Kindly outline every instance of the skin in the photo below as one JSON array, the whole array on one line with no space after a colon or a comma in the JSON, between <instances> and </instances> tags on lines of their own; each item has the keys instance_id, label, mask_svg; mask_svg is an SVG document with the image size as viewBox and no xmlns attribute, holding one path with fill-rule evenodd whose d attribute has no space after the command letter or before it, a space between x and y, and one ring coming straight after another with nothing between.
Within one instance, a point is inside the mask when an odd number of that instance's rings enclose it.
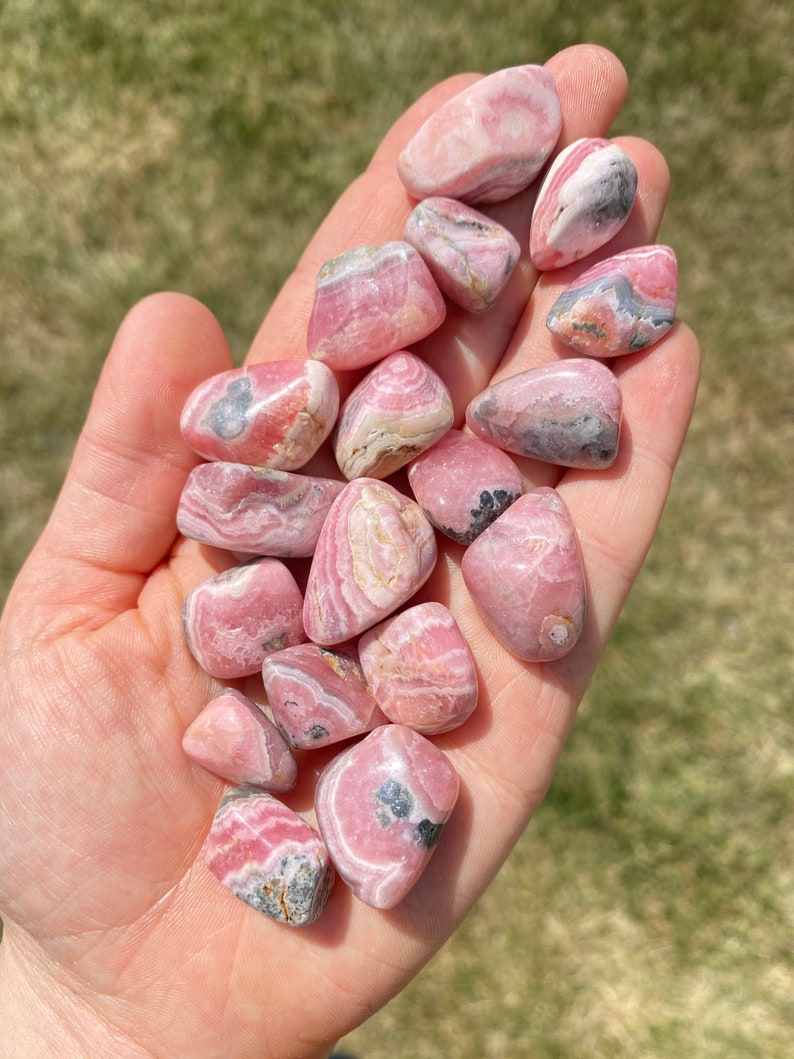
<instances>
[{"instance_id":1,"label":"skin","mask_svg":"<svg viewBox=\"0 0 794 1059\"><path fill-rule=\"evenodd\" d=\"M0 950L0 1005L7 1056L71 1056L318 1057L402 989L458 926L500 867L545 794L579 703L654 535L691 413L698 377L698 347L688 327L678 322L659 345L614 364L624 396L624 434L618 461L608 472L566 471L527 462L521 468L532 483L558 485L579 530L591 603L582 637L572 654L554 664L534 665L515 660L492 638L468 599L458 571L462 547L443 544L436 572L420 597L449 604L477 659L481 703L466 725L437 739L461 775L461 798L428 869L407 899L389 913L365 908L339 883L322 918L300 931L275 924L231 896L203 866L199 851L225 785L186 759L179 744L184 730L220 686L199 671L183 642L177 615L187 592L232 561L227 556L177 537L174 519L181 488L196 459L179 438L178 413L196 384L231 365L224 336L209 310L182 294L157 294L135 306L122 324L108 356L70 471L49 523L16 582L0 626L0 849L0 903L6 931ZM317 270L325 260L352 246L399 238L411 205L395 173L395 156L426 115L477 77L462 74L428 91L391 129L365 171L331 211L274 304L250 348L250 361L302 355ZM442 329L416 348L448 383L460 426L467 401L490 382L567 354L542 322L558 293L596 257L538 280L525 255L497 305L478 318L451 309ZM579 137L605 135L626 94L626 74L613 55L581 45L550 60L564 110L562 146ZM620 138L640 172L640 196L626 228L601 255L654 240L668 189L668 169L658 152L642 139ZM323 757L320 752L302 763L302 778L289 803L306 810ZM489 211L508 227L530 207L533 191ZM327 452L310 469L331 468Z\"/></svg>"}]
</instances>

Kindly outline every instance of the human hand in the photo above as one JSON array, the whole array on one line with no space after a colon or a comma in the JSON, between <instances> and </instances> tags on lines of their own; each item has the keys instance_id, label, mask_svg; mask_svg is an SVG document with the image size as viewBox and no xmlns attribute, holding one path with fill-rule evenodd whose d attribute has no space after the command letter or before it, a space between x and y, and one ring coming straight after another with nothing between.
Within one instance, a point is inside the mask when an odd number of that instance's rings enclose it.
<instances>
[{"instance_id":1,"label":"human hand","mask_svg":"<svg viewBox=\"0 0 794 1059\"><path fill-rule=\"evenodd\" d=\"M586 626L575 649L559 662L535 665L512 658L490 635L461 584L459 546L442 543L437 570L421 594L450 606L477 660L480 703L466 726L437 738L462 778L459 803L421 880L400 905L387 913L365 907L338 883L321 919L304 929L285 929L233 898L204 867L199 852L225 785L189 762L180 748L183 731L219 687L198 669L182 638L178 613L186 593L230 562L228 557L176 536L175 511L186 476L197 460L179 437L179 414L189 392L207 376L231 367L224 336L208 311L186 296L153 296L131 310L115 339L55 512L11 593L1 626L0 817L3 853L0 886L5 933L0 952L0 1007L9 1055L116 1056L325 1056L336 1040L398 992L458 926L507 856L546 791L576 709L653 537L692 409L698 372L696 340L682 323L650 350L614 362L624 401L624 428L618 462L607 472L566 471L522 461L531 483L558 486L580 535L589 591ZM317 270L324 261L350 247L398 238L411 205L396 175L395 157L427 114L476 78L462 74L428 92L388 133L367 171L336 204L273 306L250 348L251 362L302 355ZM495 307L477 318L451 308L443 327L416 348L448 384L460 423L468 401L489 383L560 356L544 324L547 308L582 265L539 278L524 257ZM582 135L604 135L623 101L626 78L616 59L600 49L578 46L550 60L564 110L561 147ZM654 241L664 206L669 174L657 150L639 139L621 138L639 173L639 197L627 226L603 253ZM517 231L526 230L532 191L487 212ZM305 758L292 805L305 809L323 754Z\"/></svg>"}]
</instances>

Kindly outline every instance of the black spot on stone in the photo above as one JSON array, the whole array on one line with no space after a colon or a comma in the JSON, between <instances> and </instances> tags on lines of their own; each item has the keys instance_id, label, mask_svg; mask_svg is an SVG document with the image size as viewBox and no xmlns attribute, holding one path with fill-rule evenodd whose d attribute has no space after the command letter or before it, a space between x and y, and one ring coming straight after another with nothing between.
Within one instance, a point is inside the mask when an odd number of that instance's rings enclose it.
<instances>
[{"instance_id":1,"label":"black spot on stone","mask_svg":"<svg viewBox=\"0 0 794 1059\"><path fill-rule=\"evenodd\" d=\"M416 833L417 841L424 847L429 849L435 846L439 840L444 824L442 823L435 823L425 818L416 825Z\"/></svg>"},{"instance_id":2,"label":"black spot on stone","mask_svg":"<svg viewBox=\"0 0 794 1059\"><path fill-rule=\"evenodd\" d=\"M325 727L319 724L315 724L305 731L305 733L313 742L328 736L329 732Z\"/></svg>"},{"instance_id":3,"label":"black spot on stone","mask_svg":"<svg viewBox=\"0 0 794 1059\"><path fill-rule=\"evenodd\" d=\"M414 800L408 788L394 780L390 779L384 782L377 794L378 799L389 807L394 817L403 818L409 816L414 804Z\"/></svg>"},{"instance_id":4,"label":"black spot on stone","mask_svg":"<svg viewBox=\"0 0 794 1059\"><path fill-rule=\"evenodd\" d=\"M220 438L226 440L239 436L248 426L248 414L252 399L250 379L244 376L230 383L224 396L210 406L206 416L206 425Z\"/></svg>"}]
</instances>

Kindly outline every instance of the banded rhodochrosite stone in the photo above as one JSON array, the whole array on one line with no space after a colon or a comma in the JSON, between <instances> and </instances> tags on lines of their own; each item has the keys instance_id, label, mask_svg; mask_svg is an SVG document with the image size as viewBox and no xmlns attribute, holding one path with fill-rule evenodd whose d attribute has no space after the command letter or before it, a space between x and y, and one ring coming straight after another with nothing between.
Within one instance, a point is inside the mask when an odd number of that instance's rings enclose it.
<instances>
[{"instance_id":1,"label":"banded rhodochrosite stone","mask_svg":"<svg viewBox=\"0 0 794 1059\"><path fill-rule=\"evenodd\" d=\"M670 246L650 245L635 248L615 255L589 268L564 290L551 307L545 322L554 335L577 352L595 357L613 357L644 349L657 341L667 333L676 318L678 263Z\"/></svg>"},{"instance_id":2,"label":"banded rhodochrosite stone","mask_svg":"<svg viewBox=\"0 0 794 1059\"><path fill-rule=\"evenodd\" d=\"M367 366L427 336L441 324L447 314L444 299L426 265L416 250L406 242L392 241L377 247L365 246L348 251L325 263L318 274L314 301L307 333L307 348L310 356L336 370L345 370Z\"/></svg>"},{"instance_id":3,"label":"banded rhodochrosite stone","mask_svg":"<svg viewBox=\"0 0 794 1059\"><path fill-rule=\"evenodd\" d=\"M442 197L431 197L420 202L409 216L404 229L404 239L416 248L426 263L441 291L453 302L469 312L480 313L490 307L504 288L520 257L520 247L516 238L505 228L478 211L456 200Z\"/></svg>"},{"instance_id":4,"label":"banded rhodochrosite stone","mask_svg":"<svg viewBox=\"0 0 794 1059\"><path fill-rule=\"evenodd\" d=\"M268 652L306 641L302 620L303 599L295 579L285 565L277 559L262 557L234 567L201 584L188 595L183 606L182 623L187 645L202 668L212 676L223 680L258 673Z\"/></svg>"},{"instance_id":5,"label":"banded rhodochrosite stone","mask_svg":"<svg viewBox=\"0 0 794 1059\"><path fill-rule=\"evenodd\" d=\"M517 466L504 451L475 436L451 429L431 448L412 461L407 470L409 483L416 499L432 524L448 537L461 544L469 544L524 491L523 478Z\"/></svg>"},{"instance_id":6,"label":"banded rhodochrosite stone","mask_svg":"<svg viewBox=\"0 0 794 1059\"><path fill-rule=\"evenodd\" d=\"M433 528L417 504L387 483L368 478L360 478L348 483L332 505L316 547L305 592L304 625L308 638L321 645L332 646L354 638L401 606L424 584L435 566L437 549Z\"/></svg>"},{"instance_id":7,"label":"banded rhodochrosite stone","mask_svg":"<svg viewBox=\"0 0 794 1059\"><path fill-rule=\"evenodd\" d=\"M597 361L581 358L572 358L525 371L495 384L476 397L467 408L466 421L473 432L509 452L564 466L592 469L607 469L616 459L619 441L622 401L619 386L611 370Z\"/></svg>"},{"instance_id":8,"label":"banded rhodochrosite stone","mask_svg":"<svg viewBox=\"0 0 794 1059\"><path fill-rule=\"evenodd\" d=\"M373 368L352 392L343 405L334 435L334 451L339 468L347 479L365 477L384 479L435 443L452 425L454 414L450 395L442 380L423 360L408 352L398 352L387 357Z\"/></svg>"},{"instance_id":9,"label":"banded rhodochrosite stone","mask_svg":"<svg viewBox=\"0 0 794 1059\"><path fill-rule=\"evenodd\" d=\"M462 559L462 574L470 594L492 632L512 654L529 661L544 662L560 658L573 648L582 630L586 605L585 578L578 540L571 517L560 495L550 487L539 487L520 498L469 546Z\"/></svg>"},{"instance_id":10,"label":"banded rhodochrosite stone","mask_svg":"<svg viewBox=\"0 0 794 1059\"><path fill-rule=\"evenodd\" d=\"M388 725L378 728L332 761L321 774L315 793L315 807L319 828L337 871L361 902L381 910L393 907L408 893L426 866L456 802L459 790L459 778L443 752L420 734L401 725Z\"/></svg>"},{"instance_id":11,"label":"banded rhodochrosite stone","mask_svg":"<svg viewBox=\"0 0 794 1059\"><path fill-rule=\"evenodd\" d=\"M389 720L428 735L438 734L463 725L475 708L478 697L478 683L473 660L465 640L451 612L439 602L428 602L408 608L364 633L359 642L361 664L375 699Z\"/></svg>"},{"instance_id":12,"label":"banded rhodochrosite stone","mask_svg":"<svg viewBox=\"0 0 794 1059\"><path fill-rule=\"evenodd\" d=\"M185 732L182 744L184 751L192 760L234 784L252 785L279 793L291 790L297 778L297 764L285 739L266 715L248 698L236 690L229 689L208 703Z\"/></svg>"},{"instance_id":13,"label":"banded rhodochrosite stone","mask_svg":"<svg viewBox=\"0 0 794 1059\"><path fill-rule=\"evenodd\" d=\"M545 163L556 143L561 129L561 109L553 78L545 68L532 64L500 70L471 85L433 113L418 130L398 158L398 173L408 191L418 199L443 195L465 202L494 202L507 199L529 185Z\"/></svg>"},{"instance_id":14,"label":"banded rhodochrosite stone","mask_svg":"<svg viewBox=\"0 0 794 1059\"><path fill-rule=\"evenodd\" d=\"M267 656L263 666L263 679L270 709L277 725L292 746L303 749L316 748L364 733L387 722L368 686L354 646L349 644L344 651L337 651L307 643L282 650Z\"/></svg>"},{"instance_id":15,"label":"banded rhodochrosite stone","mask_svg":"<svg viewBox=\"0 0 794 1059\"><path fill-rule=\"evenodd\" d=\"M638 181L636 168L626 152L617 144L601 138L586 138L576 141L560 153L551 166L542 183L533 212L530 231L530 254L533 265L540 270L557 269L583 258L608 242L624 225L631 211L636 194Z\"/></svg>"},{"instance_id":16,"label":"banded rhodochrosite stone","mask_svg":"<svg viewBox=\"0 0 794 1059\"><path fill-rule=\"evenodd\" d=\"M271 795L255 788L243 786L231 789L221 801L204 847L204 857L209 870L237 897L274 920L293 926L303 926L315 921L325 906L333 886L335 875L326 847L319 834L294 812Z\"/></svg>"},{"instance_id":17,"label":"banded rhodochrosite stone","mask_svg":"<svg viewBox=\"0 0 794 1059\"><path fill-rule=\"evenodd\" d=\"M236 462L290 471L304 466L330 433L338 413L339 391L335 376L324 364L283 360L245 366L212 376L195 388L185 404L181 420L182 435L189 446L206 459Z\"/></svg>"},{"instance_id":18,"label":"banded rhodochrosite stone","mask_svg":"<svg viewBox=\"0 0 794 1059\"><path fill-rule=\"evenodd\" d=\"M283 558L312 556L321 528L331 504L343 487L343 483L335 480L228 462L203 463L193 469L183 490L177 514L177 527L186 537L234 552Z\"/></svg>"}]
</instances>

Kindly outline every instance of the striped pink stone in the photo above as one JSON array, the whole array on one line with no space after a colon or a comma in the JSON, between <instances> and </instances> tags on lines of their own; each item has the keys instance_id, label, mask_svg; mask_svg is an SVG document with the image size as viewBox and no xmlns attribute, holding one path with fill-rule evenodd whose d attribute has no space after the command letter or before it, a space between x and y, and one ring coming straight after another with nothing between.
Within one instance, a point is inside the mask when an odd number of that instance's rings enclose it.
<instances>
[{"instance_id":1,"label":"striped pink stone","mask_svg":"<svg viewBox=\"0 0 794 1059\"><path fill-rule=\"evenodd\" d=\"M243 786L230 789L221 801L203 849L203 855L208 868L229 891L256 910L281 923L292 926L303 926L313 923L324 909L334 884L335 874L326 847L318 833L297 814L271 795L255 788Z\"/></svg>"},{"instance_id":2,"label":"striped pink stone","mask_svg":"<svg viewBox=\"0 0 794 1059\"><path fill-rule=\"evenodd\" d=\"M304 466L331 432L338 412L339 392L335 376L325 365L306 361L280 360L233 369L210 377L193 390L183 409L181 420L182 435L188 445L206 459L236 462L289 471Z\"/></svg>"},{"instance_id":3,"label":"striped pink stone","mask_svg":"<svg viewBox=\"0 0 794 1059\"><path fill-rule=\"evenodd\" d=\"M470 595L496 638L515 656L533 662L553 661L566 655L578 641L583 625L586 607L585 577L577 535L569 512L558 492L548 487L539 487L520 498L469 546L462 559L462 574Z\"/></svg>"},{"instance_id":4,"label":"striped pink stone","mask_svg":"<svg viewBox=\"0 0 794 1059\"><path fill-rule=\"evenodd\" d=\"M451 612L439 602L427 602L406 609L364 633L359 642L361 664L375 699L390 721L406 726L427 735L435 735L459 727L468 719L476 707L478 696L478 682L473 660L467 644Z\"/></svg>"},{"instance_id":5,"label":"striped pink stone","mask_svg":"<svg viewBox=\"0 0 794 1059\"><path fill-rule=\"evenodd\" d=\"M419 879L434 850L457 801L460 783L456 772L441 750L419 733L400 725L388 725L378 728L332 761L321 774L315 793L315 807L319 828L337 872L359 900L377 909L390 909L400 902Z\"/></svg>"},{"instance_id":6,"label":"striped pink stone","mask_svg":"<svg viewBox=\"0 0 794 1059\"><path fill-rule=\"evenodd\" d=\"M208 703L186 730L182 743L183 748L188 757L205 768L234 784L253 785L277 793L287 792L294 786L297 776L297 764L287 743L275 726L256 704L241 693L233 689L228 689Z\"/></svg>"},{"instance_id":7,"label":"striped pink stone","mask_svg":"<svg viewBox=\"0 0 794 1059\"><path fill-rule=\"evenodd\" d=\"M455 96L431 115L415 134L398 158L398 173L408 191L419 200L432 196L444 196L466 202L494 202L507 199L528 186L544 165L558 139L562 121L560 104L552 75L542 66L524 65L501 70L482 79Z\"/></svg>"}]
</instances>

